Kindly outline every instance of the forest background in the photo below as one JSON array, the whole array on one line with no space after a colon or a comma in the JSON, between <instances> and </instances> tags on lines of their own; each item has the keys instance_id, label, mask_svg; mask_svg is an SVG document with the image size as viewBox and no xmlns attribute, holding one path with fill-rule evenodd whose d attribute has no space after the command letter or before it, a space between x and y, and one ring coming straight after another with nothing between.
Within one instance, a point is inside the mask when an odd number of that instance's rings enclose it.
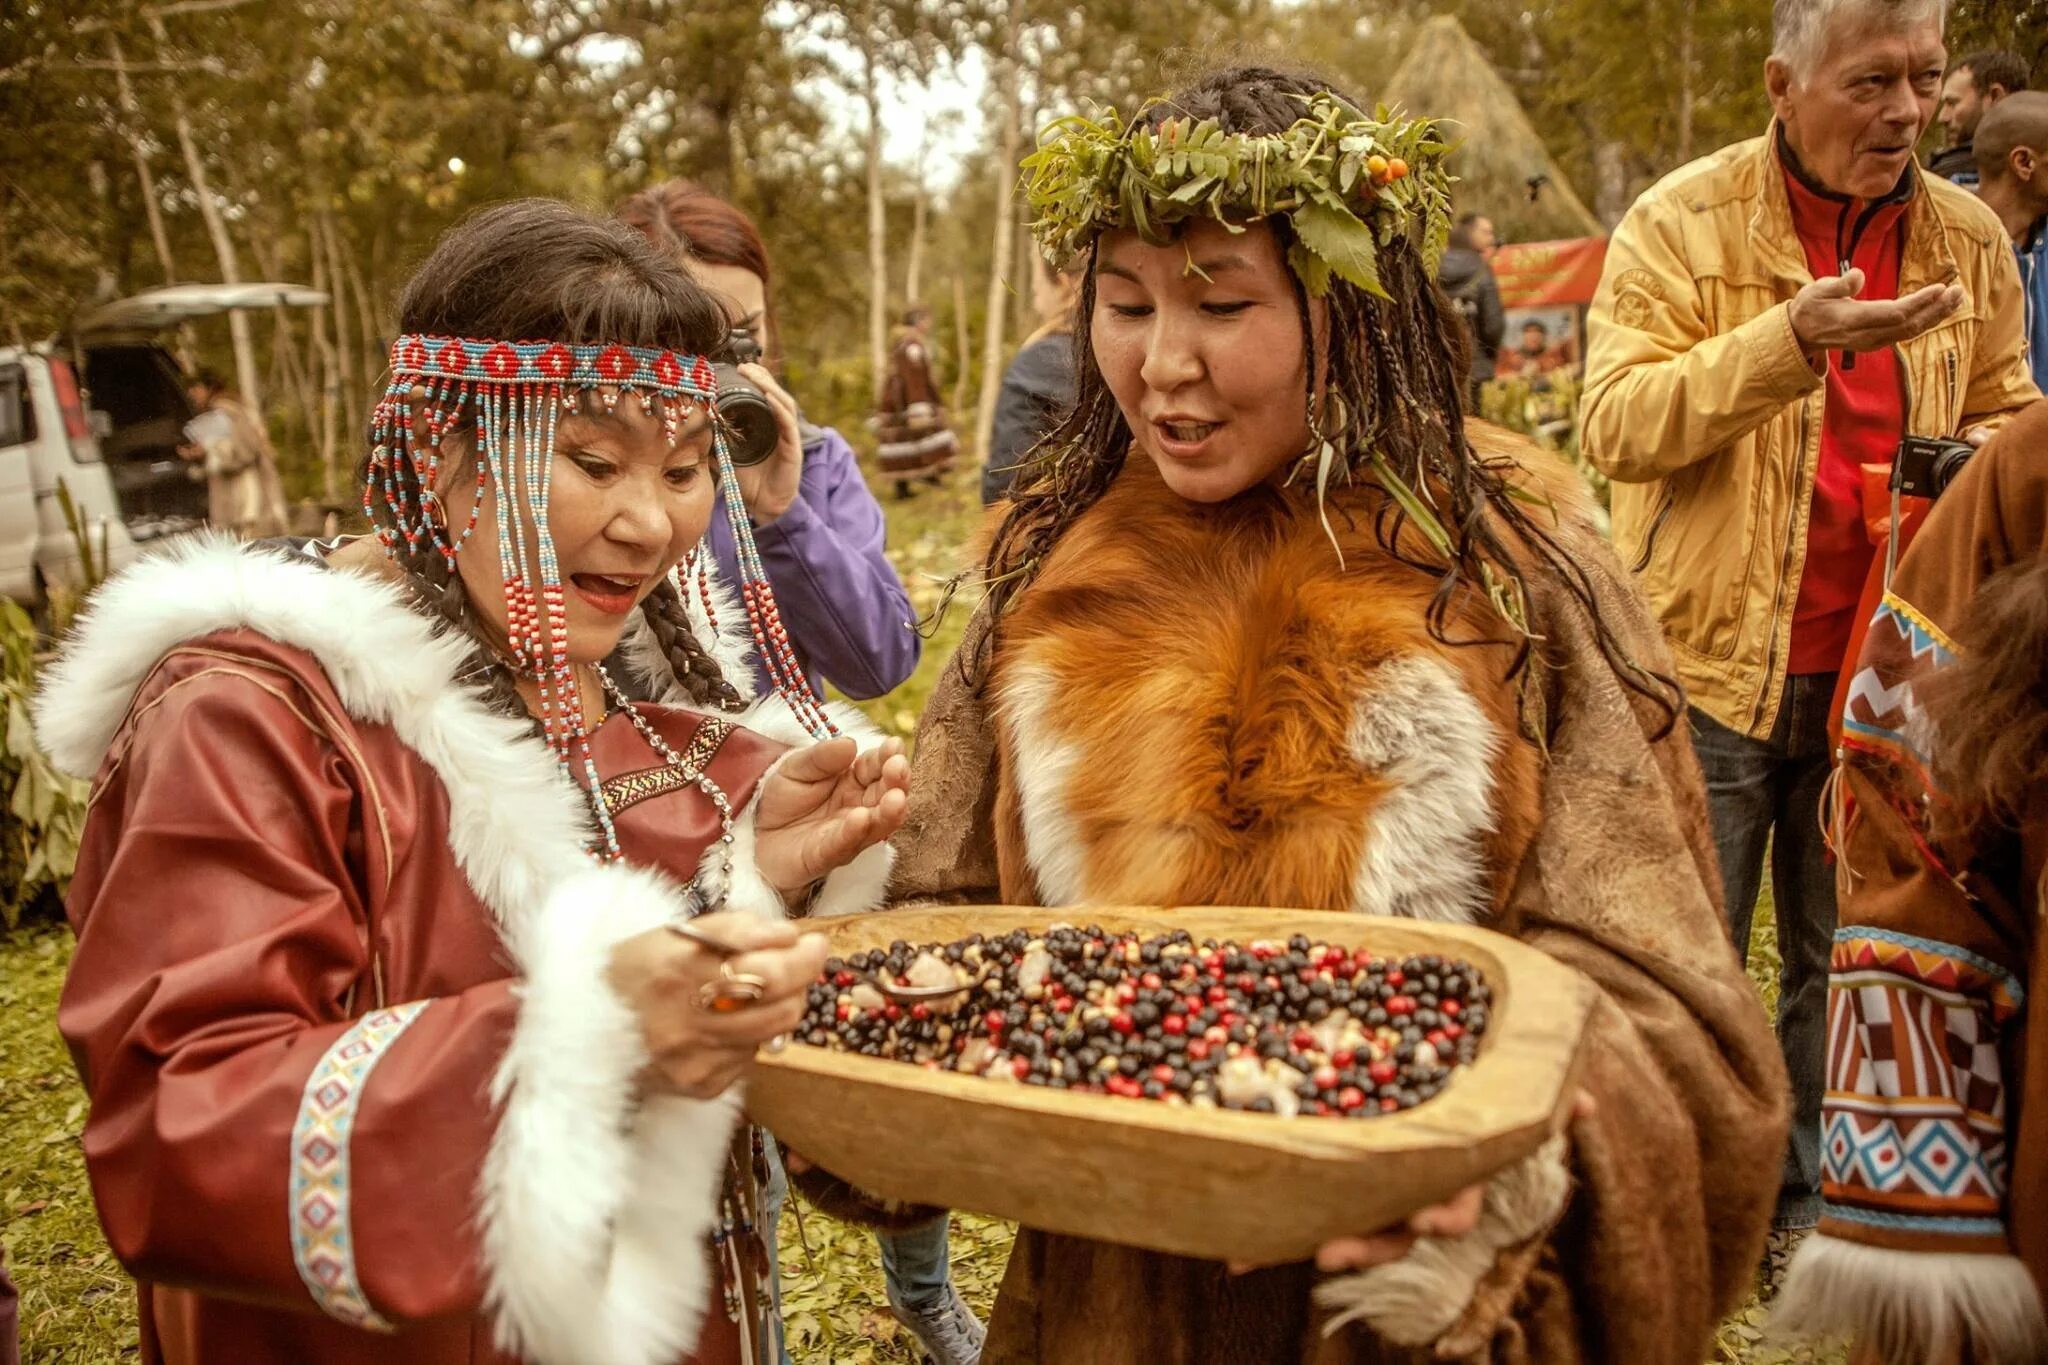
<instances>
[{"instance_id":1,"label":"forest background","mask_svg":"<svg viewBox=\"0 0 2048 1365\"><path fill-rule=\"evenodd\" d=\"M183 358L211 363L261 400L296 496L345 503L362 422L380 377L396 289L444 228L476 206L520 194L558 195L599 208L668 176L692 176L751 212L768 236L789 381L811 415L865 444L864 417L890 319L912 299L932 306L943 377L970 434L1013 344L1029 331L1026 252L1012 168L1044 120L1090 101L1131 104L1190 69L1221 57L1313 62L1370 101L1433 13L1457 16L1520 100L1558 165L1603 222L1614 223L1638 190L1672 167L1765 125L1760 69L1768 48L1769 0L853 0L163 0L16 0L0 21L0 341L36 341L60 333L84 306L172 281L287 280L327 290L332 307L203 324L174 339ZM884 156L885 104L916 104L935 85L959 86L969 71L984 103L907 159ZM1961 0L1949 49L2048 46L2048 0ZM1511 216L1513 204L1471 202L1462 207Z\"/></svg>"},{"instance_id":2,"label":"forest background","mask_svg":"<svg viewBox=\"0 0 2048 1365\"><path fill-rule=\"evenodd\" d=\"M1016 164L1045 120L1093 101L1130 107L1215 60L1310 61L1365 100L1377 98L1432 17L1456 17L1491 64L1490 91L1460 133L1476 145L1513 134L1513 162L1548 160L1606 225L1666 170L1765 127L1760 68L1769 46L1768 0L707 0L0 0L0 345L58 338L86 307L171 282L286 280L327 291L329 307L212 320L165 337L182 360L235 375L265 411L290 491L304 502L345 506L392 329L395 291L445 228L475 207L522 194L558 195L597 209L671 175L696 178L752 213L768 238L787 379L809 414L873 453L866 418L891 317L913 300L931 306L942 378L974 455L1002 365L1028 330L1028 237L1013 193ZM131 1291L99 1235L76 1142L86 1105L50 1020L70 948L51 895L67 868L83 793L39 760L25 716L39 643L24 614L0 612L0 1031L0 1240L21 1284L27 1361L116 1363L137 1350ZM883 1305L872 1239L816 1215L782 1229L787 1318L797 1359L856 1365L913 1359ZM979 516L973 467L966 461L946 485L888 505L891 556L923 611L961 562ZM2048 79L2048 0L1958 0L1949 52L2008 46ZM955 1272L972 1301L985 1310L1008 1249L1007 1227L964 1217L954 1227ZM912 681L868 709L889 730L906 735L966 613L954 611ZM1538 222L1513 174L1462 185L1459 204L1510 227ZM1754 1302L1721 1328L1712 1359L1762 1365ZM1777 992L1767 896L1749 966L1767 1006ZM1440 106L1409 96L1421 114L1474 103L1447 75ZM927 111L965 89L982 99L954 122ZM888 126L921 131L906 155ZM1505 88L1528 117L1500 108Z\"/></svg>"}]
</instances>

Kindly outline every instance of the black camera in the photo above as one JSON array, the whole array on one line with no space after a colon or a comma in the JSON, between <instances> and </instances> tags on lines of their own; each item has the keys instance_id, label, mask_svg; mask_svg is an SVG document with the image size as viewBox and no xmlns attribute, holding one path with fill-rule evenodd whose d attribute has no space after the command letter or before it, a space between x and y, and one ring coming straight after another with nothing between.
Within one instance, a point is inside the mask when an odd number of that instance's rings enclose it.
<instances>
[{"instance_id":1,"label":"black camera","mask_svg":"<svg viewBox=\"0 0 2048 1365\"><path fill-rule=\"evenodd\" d=\"M763 351L749 331L736 329L731 332L721 357L714 366L719 390L715 405L717 417L726 426L729 455L734 466L748 466L760 463L773 454L780 440L780 429L773 403L737 370L740 364L759 363Z\"/></svg>"},{"instance_id":2,"label":"black camera","mask_svg":"<svg viewBox=\"0 0 2048 1365\"><path fill-rule=\"evenodd\" d=\"M1890 486L1898 494L1932 499L1944 492L1975 452L1975 447L1965 442L1946 438L1907 436L1901 440L1893 463Z\"/></svg>"}]
</instances>

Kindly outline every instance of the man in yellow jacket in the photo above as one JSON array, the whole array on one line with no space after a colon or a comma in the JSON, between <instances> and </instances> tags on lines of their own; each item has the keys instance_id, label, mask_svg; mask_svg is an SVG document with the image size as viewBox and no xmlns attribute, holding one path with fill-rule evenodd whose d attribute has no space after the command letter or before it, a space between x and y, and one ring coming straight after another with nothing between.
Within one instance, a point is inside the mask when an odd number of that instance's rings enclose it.
<instances>
[{"instance_id":1,"label":"man in yellow jacket","mask_svg":"<svg viewBox=\"0 0 2048 1365\"><path fill-rule=\"evenodd\" d=\"M1794 1089L1794 1127L1780 1196L1774 1254L1819 1220L1826 981L1836 905L1818 813L1829 770L1828 713L1874 550L1864 514L1865 481L1877 490L1902 435L1967 437L2038 396L2022 357L2022 292L2010 248L1996 216L1966 191L1920 172L1912 152L1932 116L1945 65L1942 0L1777 0L1766 82L1776 117L1765 136L1728 147L1667 177L1637 200L1614 234L1591 315L1581 442L1588 459L1612 478L1615 541L1659 614L1690 697L1695 740L1706 772L1734 942L1745 951L1765 850L1770 848L1782 969L1779 1030Z\"/></svg>"}]
</instances>

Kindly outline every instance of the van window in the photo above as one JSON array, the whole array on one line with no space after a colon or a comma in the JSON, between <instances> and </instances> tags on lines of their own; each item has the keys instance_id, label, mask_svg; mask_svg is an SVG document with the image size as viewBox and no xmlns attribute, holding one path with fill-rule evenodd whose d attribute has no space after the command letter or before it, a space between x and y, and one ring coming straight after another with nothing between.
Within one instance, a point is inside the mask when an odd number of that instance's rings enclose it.
<instances>
[{"instance_id":1,"label":"van window","mask_svg":"<svg viewBox=\"0 0 2048 1365\"><path fill-rule=\"evenodd\" d=\"M32 395L28 388L26 372L20 365L0 366L0 447L28 444L35 440L37 432Z\"/></svg>"}]
</instances>

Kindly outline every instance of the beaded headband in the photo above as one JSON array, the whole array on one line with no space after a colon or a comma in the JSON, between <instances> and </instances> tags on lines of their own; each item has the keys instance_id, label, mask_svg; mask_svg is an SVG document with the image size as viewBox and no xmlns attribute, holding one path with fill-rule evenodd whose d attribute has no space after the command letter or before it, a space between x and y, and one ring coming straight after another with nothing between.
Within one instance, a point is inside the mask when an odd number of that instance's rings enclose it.
<instances>
[{"instance_id":1,"label":"beaded headband","mask_svg":"<svg viewBox=\"0 0 2048 1365\"><path fill-rule=\"evenodd\" d=\"M712 415L714 466L741 563L741 597L772 685L807 730L819 739L837 734L791 650L739 495L725 425L716 415L717 375L709 359L660 348L410 335L399 336L391 348L390 381L371 418L372 453L362 503L370 517L380 492L390 520L376 530L387 555L431 546L452 566L474 532L487 491L496 511L511 667L538 681L544 734L565 772L580 766L586 791L599 790L585 729L581 693L570 667L565 593L548 516L557 423L563 411L575 412L593 391L608 414L623 397L636 397L647 416L659 412L669 444L700 405ZM443 440L467 412L475 465L475 497L467 525L458 534L438 516ZM701 543L685 561L715 632L707 548ZM607 808L593 802L609 858L620 856Z\"/></svg>"}]
</instances>

